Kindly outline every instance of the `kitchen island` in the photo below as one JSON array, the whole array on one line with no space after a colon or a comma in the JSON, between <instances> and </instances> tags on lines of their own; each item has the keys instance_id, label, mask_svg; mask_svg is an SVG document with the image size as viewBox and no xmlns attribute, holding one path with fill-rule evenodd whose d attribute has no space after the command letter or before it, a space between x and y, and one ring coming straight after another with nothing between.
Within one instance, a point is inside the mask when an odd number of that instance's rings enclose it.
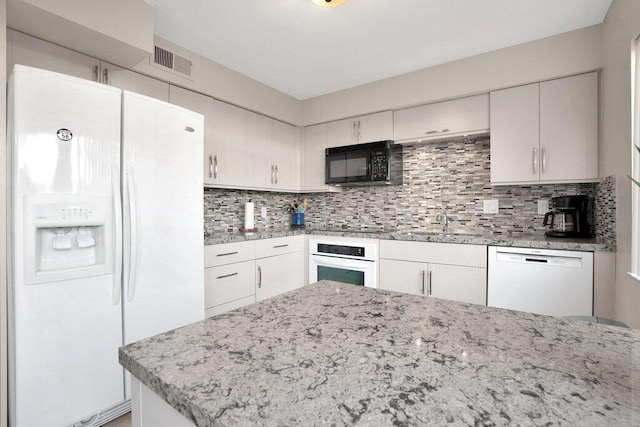
<instances>
[{"instance_id":1,"label":"kitchen island","mask_svg":"<svg viewBox=\"0 0 640 427\"><path fill-rule=\"evenodd\" d=\"M325 281L120 348L120 363L133 374L133 426L192 425L345 425L445 425L640 425L640 331L624 329L361 287L334 282ZM156 413L153 421L144 414Z\"/></svg>"}]
</instances>

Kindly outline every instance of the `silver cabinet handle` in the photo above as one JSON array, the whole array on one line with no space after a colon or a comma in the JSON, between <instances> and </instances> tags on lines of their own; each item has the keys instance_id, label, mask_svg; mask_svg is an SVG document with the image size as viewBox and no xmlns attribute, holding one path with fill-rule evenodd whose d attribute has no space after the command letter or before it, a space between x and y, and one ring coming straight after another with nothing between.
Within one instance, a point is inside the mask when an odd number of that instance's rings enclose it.
<instances>
[{"instance_id":1,"label":"silver cabinet handle","mask_svg":"<svg viewBox=\"0 0 640 427\"><path fill-rule=\"evenodd\" d=\"M278 183L279 176L278 165L275 165L275 184L279 184Z\"/></svg>"},{"instance_id":2,"label":"silver cabinet handle","mask_svg":"<svg viewBox=\"0 0 640 427\"><path fill-rule=\"evenodd\" d=\"M271 173L270 180L271 184L274 184L274 166L272 163L271 168Z\"/></svg>"},{"instance_id":3,"label":"silver cabinet handle","mask_svg":"<svg viewBox=\"0 0 640 427\"><path fill-rule=\"evenodd\" d=\"M357 141L360 142L361 140L361 124L360 120L358 120L357 133Z\"/></svg>"},{"instance_id":4,"label":"silver cabinet handle","mask_svg":"<svg viewBox=\"0 0 640 427\"><path fill-rule=\"evenodd\" d=\"M209 174L209 178L213 178L213 156L211 155L209 155Z\"/></svg>"},{"instance_id":5,"label":"silver cabinet handle","mask_svg":"<svg viewBox=\"0 0 640 427\"><path fill-rule=\"evenodd\" d=\"M425 292L425 281L427 273L426 270L423 270L422 273L422 293L424 296Z\"/></svg>"},{"instance_id":6,"label":"silver cabinet handle","mask_svg":"<svg viewBox=\"0 0 640 427\"><path fill-rule=\"evenodd\" d=\"M99 66L97 65L93 67L93 81L98 82L99 70Z\"/></svg>"},{"instance_id":7,"label":"silver cabinet handle","mask_svg":"<svg viewBox=\"0 0 640 427\"><path fill-rule=\"evenodd\" d=\"M430 135L434 134L445 133L450 131L450 129L446 128L448 129L442 129L432 130L425 132L425 135Z\"/></svg>"},{"instance_id":8,"label":"silver cabinet handle","mask_svg":"<svg viewBox=\"0 0 640 427\"><path fill-rule=\"evenodd\" d=\"M352 126L352 140L355 141L356 141L356 121L353 121Z\"/></svg>"},{"instance_id":9,"label":"silver cabinet handle","mask_svg":"<svg viewBox=\"0 0 640 427\"><path fill-rule=\"evenodd\" d=\"M214 179L217 179L218 175L218 159L217 155L215 156L214 157L214 170L213 175Z\"/></svg>"},{"instance_id":10,"label":"silver cabinet handle","mask_svg":"<svg viewBox=\"0 0 640 427\"><path fill-rule=\"evenodd\" d=\"M261 268L262 267L258 266L258 288L261 288L262 281L262 277Z\"/></svg>"},{"instance_id":11,"label":"silver cabinet handle","mask_svg":"<svg viewBox=\"0 0 640 427\"><path fill-rule=\"evenodd\" d=\"M541 150L541 173L546 173L546 151L545 147L542 147Z\"/></svg>"},{"instance_id":12,"label":"silver cabinet handle","mask_svg":"<svg viewBox=\"0 0 640 427\"><path fill-rule=\"evenodd\" d=\"M215 256L220 257L234 255L238 254L238 251L235 251L233 252L218 254Z\"/></svg>"},{"instance_id":13,"label":"silver cabinet handle","mask_svg":"<svg viewBox=\"0 0 640 427\"><path fill-rule=\"evenodd\" d=\"M290 246L287 244L283 244L281 245L276 245L272 247L274 248L282 248Z\"/></svg>"},{"instance_id":14,"label":"silver cabinet handle","mask_svg":"<svg viewBox=\"0 0 640 427\"><path fill-rule=\"evenodd\" d=\"M533 148L533 174L537 174L538 172L538 159L537 148Z\"/></svg>"},{"instance_id":15,"label":"silver cabinet handle","mask_svg":"<svg viewBox=\"0 0 640 427\"><path fill-rule=\"evenodd\" d=\"M222 279L231 277L235 276L239 274L238 272L234 272L236 273L226 274L228 275L217 276L216 279Z\"/></svg>"},{"instance_id":16,"label":"silver cabinet handle","mask_svg":"<svg viewBox=\"0 0 640 427\"><path fill-rule=\"evenodd\" d=\"M109 84L109 69L107 68L106 67L103 71L103 83L105 84Z\"/></svg>"},{"instance_id":17,"label":"silver cabinet handle","mask_svg":"<svg viewBox=\"0 0 640 427\"><path fill-rule=\"evenodd\" d=\"M428 295L431 296L432 294L432 271L428 271Z\"/></svg>"}]
</instances>

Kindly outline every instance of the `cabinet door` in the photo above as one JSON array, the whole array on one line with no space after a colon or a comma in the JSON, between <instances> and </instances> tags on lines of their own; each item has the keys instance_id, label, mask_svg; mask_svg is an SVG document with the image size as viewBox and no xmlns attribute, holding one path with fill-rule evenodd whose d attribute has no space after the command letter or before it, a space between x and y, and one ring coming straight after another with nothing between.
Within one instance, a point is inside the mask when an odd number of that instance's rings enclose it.
<instances>
[{"instance_id":1,"label":"cabinet door","mask_svg":"<svg viewBox=\"0 0 640 427\"><path fill-rule=\"evenodd\" d=\"M436 264L429 264L429 274L427 278L428 288L430 288L430 295L434 297L475 304L486 305L486 269L481 268Z\"/></svg>"},{"instance_id":2,"label":"cabinet door","mask_svg":"<svg viewBox=\"0 0 640 427\"><path fill-rule=\"evenodd\" d=\"M411 294L422 295L427 295L427 284L428 264L423 263L384 259L380 259L380 287L383 289Z\"/></svg>"},{"instance_id":3,"label":"cabinet door","mask_svg":"<svg viewBox=\"0 0 640 427\"><path fill-rule=\"evenodd\" d=\"M255 295L255 281L254 268L255 262L254 264L254 260L208 268L205 269L205 309L209 309L216 306L238 300L251 297Z\"/></svg>"},{"instance_id":4,"label":"cabinet door","mask_svg":"<svg viewBox=\"0 0 640 427\"><path fill-rule=\"evenodd\" d=\"M217 149L217 182L219 185L232 186L249 186L248 174L245 173L248 163L244 161L247 156L247 148L245 144L244 131L244 110L229 104L220 101L214 100L213 121L214 126L213 131L214 143Z\"/></svg>"},{"instance_id":5,"label":"cabinet door","mask_svg":"<svg viewBox=\"0 0 640 427\"><path fill-rule=\"evenodd\" d=\"M96 59L42 40L11 30L7 30L7 74L10 75L15 64L30 66L60 73L89 80L98 81L98 77L100 65L100 61Z\"/></svg>"},{"instance_id":6,"label":"cabinet door","mask_svg":"<svg viewBox=\"0 0 640 427\"><path fill-rule=\"evenodd\" d=\"M247 157L249 161L249 186L256 188L269 188L275 185L275 165L273 161L274 141L274 120L262 115L244 110L244 116L245 143L248 150Z\"/></svg>"},{"instance_id":7,"label":"cabinet door","mask_svg":"<svg viewBox=\"0 0 640 427\"><path fill-rule=\"evenodd\" d=\"M395 111L393 115L393 123L395 140L408 142L412 141L421 142L460 137L464 135L486 133L489 129L489 100L488 95L484 94L414 107Z\"/></svg>"},{"instance_id":8,"label":"cabinet door","mask_svg":"<svg viewBox=\"0 0 640 427\"><path fill-rule=\"evenodd\" d=\"M598 179L597 162L598 119L597 106L598 101L597 88L597 72L583 75L548 81L540 83L540 144L541 158L540 181L554 181L588 179Z\"/></svg>"},{"instance_id":9,"label":"cabinet door","mask_svg":"<svg viewBox=\"0 0 640 427\"><path fill-rule=\"evenodd\" d=\"M147 96L167 102L169 101L169 84L161 81L105 62L101 62L101 82L118 88Z\"/></svg>"},{"instance_id":10,"label":"cabinet door","mask_svg":"<svg viewBox=\"0 0 640 427\"><path fill-rule=\"evenodd\" d=\"M393 140L393 113L389 111L367 115L357 118L357 124L356 126L358 142L360 143L364 143L388 140Z\"/></svg>"},{"instance_id":11,"label":"cabinet door","mask_svg":"<svg viewBox=\"0 0 640 427\"><path fill-rule=\"evenodd\" d=\"M304 158L303 167L303 191L325 190L329 187L325 184L325 151L327 144L327 124L318 124L320 125L310 126L305 128Z\"/></svg>"},{"instance_id":12,"label":"cabinet door","mask_svg":"<svg viewBox=\"0 0 640 427\"><path fill-rule=\"evenodd\" d=\"M169 92L169 102L174 104L202 114L205 118L204 145L204 159L203 170L204 184L215 184L217 180L216 177L215 164L217 160L213 134L213 99L207 96L175 86L171 85Z\"/></svg>"},{"instance_id":13,"label":"cabinet door","mask_svg":"<svg viewBox=\"0 0 640 427\"><path fill-rule=\"evenodd\" d=\"M539 180L540 161L539 152L539 83L492 92L490 97L491 142L490 146L491 164L491 184L503 183L530 182Z\"/></svg>"},{"instance_id":14,"label":"cabinet door","mask_svg":"<svg viewBox=\"0 0 640 427\"><path fill-rule=\"evenodd\" d=\"M357 133L357 119L345 119L343 120L335 121L327 123L327 147L334 147L358 144Z\"/></svg>"},{"instance_id":15,"label":"cabinet door","mask_svg":"<svg viewBox=\"0 0 640 427\"><path fill-rule=\"evenodd\" d=\"M302 285L303 281L302 274L302 252L294 252L290 253L256 260L256 301L259 301L276 296L294 289Z\"/></svg>"},{"instance_id":16,"label":"cabinet door","mask_svg":"<svg viewBox=\"0 0 640 427\"><path fill-rule=\"evenodd\" d=\"M299 133L298 128L275 120L275 134L274 163L276 168L275 173L275 188L286 190L297 190L299 186L300 156L299 143Z\"/></svg>"}]
</instances>

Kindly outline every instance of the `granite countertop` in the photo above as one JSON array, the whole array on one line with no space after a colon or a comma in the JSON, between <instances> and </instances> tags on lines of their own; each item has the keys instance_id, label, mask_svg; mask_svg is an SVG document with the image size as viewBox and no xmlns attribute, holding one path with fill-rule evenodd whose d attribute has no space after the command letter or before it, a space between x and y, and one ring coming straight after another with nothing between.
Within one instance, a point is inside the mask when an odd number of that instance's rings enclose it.
<instances>
[{"instance_id":1,"label":"granite countertop","mask_svg":"<svg viewBox=\"0 0 640 427\"><path fill-rule=\"evenodd\" d=\"M361 287L326 281L313 285L120 348L120 363L143 383L198 426L263 424L268 425L445 425L638 425L640 418L640 331L600 325Z\"/></svg>"},{"instance_id":2,"label":"granite countertop","mask_svg":"<svg viewBox=\"0 0 640 427\"><path fill-rule=\"evenodd\" d=\"M253 233L231 232L205 236L205 245L209 245L242 241L289 236L303 234L393 240L430 242L523 247L527 248L609 252L614 252L616 248L615 243L592 238L550 238L543 235L517 235L513 236L493 234L466 234L462 233L446 234L435 232L424 232L408 230L365 230L294 228L288 228L266 230Z\"/></svg>"}]
</instances>

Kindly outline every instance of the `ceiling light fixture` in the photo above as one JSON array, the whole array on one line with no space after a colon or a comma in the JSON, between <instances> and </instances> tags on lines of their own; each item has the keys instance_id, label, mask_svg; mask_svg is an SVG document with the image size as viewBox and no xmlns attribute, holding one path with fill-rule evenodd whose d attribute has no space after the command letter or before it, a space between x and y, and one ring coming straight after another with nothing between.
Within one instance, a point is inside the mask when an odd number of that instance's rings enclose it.
<instances>
[{"instance_id":1,"label":"ceiling light fixture","mask_svg":"<svg viewBox=\"0 0 640 427\"><path fill-rule=\"evenodd\" d=\"M327 8L336 7L346 2L346 0L309 0L316 5Z\"/></svg>"}]
</instances>

